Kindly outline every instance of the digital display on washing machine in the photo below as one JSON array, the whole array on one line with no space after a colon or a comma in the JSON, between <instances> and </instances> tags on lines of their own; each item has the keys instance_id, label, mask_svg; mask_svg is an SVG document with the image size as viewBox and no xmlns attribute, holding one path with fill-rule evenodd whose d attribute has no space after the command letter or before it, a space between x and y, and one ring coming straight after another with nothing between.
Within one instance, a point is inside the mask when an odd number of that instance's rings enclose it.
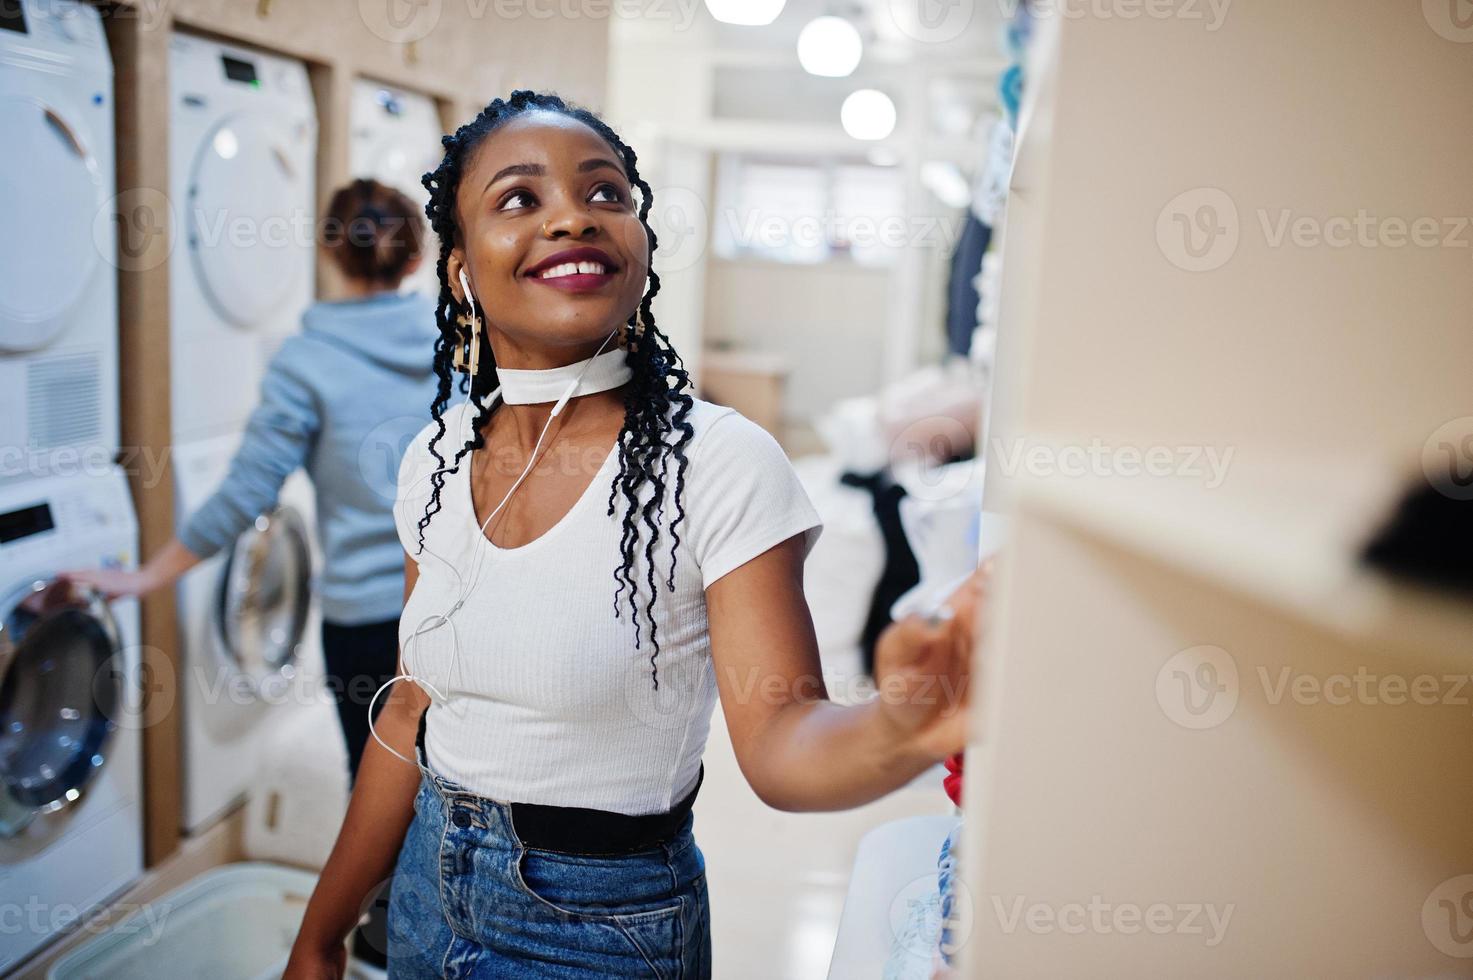
<instances>
[{"instance_id":1,"label":"digital display on washing machine","mask_svg":"<svg viewBox=\"0 0 1473 980\"><path fill-rule=\"evenodd\" d=\"M0 28L24 34L28 32L21 0L0 0Z\"/></svg>"},{"instance_id":2,"label":"digital display on washing machine","mask_svg":"<svg viewBox=\"0 0 1473 980\"><path fill-rule=\"evenodd\" d=\"M44 503L6 513L0 515L0 544L10 543L55 528L50 505Z\"/></svg>"},{"instance_id":3,"label":"digital display on washing machine","mask_svg":"<svg viewBox=\"0 0 1473 980\"><path fill-rule=\"evenodd\" d=\"M230 80L252 84L258 84L258 78L254 63L222 54L222 62L226 77Z\"/></svg>"}]
</instances>

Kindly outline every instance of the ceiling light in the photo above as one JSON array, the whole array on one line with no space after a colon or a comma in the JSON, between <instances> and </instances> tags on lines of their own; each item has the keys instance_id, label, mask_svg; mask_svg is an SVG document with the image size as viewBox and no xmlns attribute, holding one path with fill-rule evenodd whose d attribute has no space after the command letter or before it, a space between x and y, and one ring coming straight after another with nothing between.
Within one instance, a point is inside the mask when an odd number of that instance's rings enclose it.
<instances>
[{"instance_id":1,"label":"ceiling light","mask_svg":"<svg viewBox=\"0 0 1473 980\"><path fill-rule=\"evenodd\" d=\"M705 0L706 6L713 18L723 23L745 26L762 26L772 23L781 12L784 6L785 0Z\"/></svg>"},{"instance_id":2,"label":"ceiling light","mask_svg":"<svg viewBox=\"0 0 1473 980\"><path fill-rule=\"evenodd\" d=\"M852 73L860 61L862 50L862 42L858 30L847 20L834 16L823 16L810 21L801 31L797 44L798 57L801 65L810 74L827 77L844 77Z\"/></svg>"},{"instance_id":3,"label":"ceiling light","mask_svg":"<svg viewBox=\"0 0 1473 980\"><path fill-rule=\"evenodd\" d=\"M874 89L858 89L850 94L843 102L840 113L843 128L852 138L864 140L882 140L893 132L896 121L896 111L893 101L884 93Z\"/></svg>"}]
</instances>

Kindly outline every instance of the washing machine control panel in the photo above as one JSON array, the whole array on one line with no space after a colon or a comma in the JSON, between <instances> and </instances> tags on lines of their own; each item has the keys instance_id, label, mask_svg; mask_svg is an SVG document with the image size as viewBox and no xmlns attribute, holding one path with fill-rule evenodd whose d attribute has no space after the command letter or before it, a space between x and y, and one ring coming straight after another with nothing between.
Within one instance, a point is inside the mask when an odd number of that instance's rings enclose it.
<instances>
[{"instance_id":1,"label":"washing machine control panel","mask_svg":"<svg viewBox=\"0 0 1473 980\"><path fill-rule=\"evenodd\" d=\"M100 15L96 9L75 0L0 0L0 34L28 47L42 49L49 54L72 56L80 49L90 52L107 51Z\"/></svg>"},{"instance_id":2,"label":"washing machine control panel","mask_svg":"<svg viewBox=\"0 0 1473 980\"><path fill-rule=\"evenodd\" d=\"M310 85L304 65L294 60L246 48L222 44L178 33L170 39L170 46L176 61L176 73L192 78L224 80L232 91L247 90L266 94L279 93L298 98L310 95ZM209 100L196 94L191 96L201 106L208 104ZM185 84L185 88L200 87L193 82ZM183 64L191 67L181 70Z\"/></svg>"},{"instance_id":3,"label":"washing machine control panel","mask_svg":"<svg viewBox=\"0 0 1473 980\"><path fill-rule=\"evenodd\" d=\"M15 487L7 487L0 495L0 562L7 566L53 564L73 554L87 554L94 563L103 555L103 565L128 566L135 560L132 543L136 538L136 521L123 471L114 469L101 473L75 474L32 481Z\"/></svg>"}]
</instances>

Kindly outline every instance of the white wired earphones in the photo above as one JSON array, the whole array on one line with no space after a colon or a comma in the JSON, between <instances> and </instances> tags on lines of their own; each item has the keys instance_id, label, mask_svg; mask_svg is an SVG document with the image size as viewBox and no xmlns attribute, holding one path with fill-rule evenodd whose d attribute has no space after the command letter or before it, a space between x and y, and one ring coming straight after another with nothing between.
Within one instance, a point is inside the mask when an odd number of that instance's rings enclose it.
<instances>
[{"instance_id":1,"label":"white wired earphones","mask_svg":"<svg viewBox=\"0 0 1473 980\"><path fill-rule=\"evenodd\" d=\"M406 672L394 676L378 688L368 704L370 735L386 750L396 757L428 773L416 760L405 757L379 737L374 726L374 707L381 694L399 680L408 680L420 685L430 696L433 703L445 704L449 698L425 677L416 676L409 661L414 642L422 635L442 626L450 627L451 655L445 683L452 684L458 664L460 651L457 633L450 617L461 608L475 586L484 563L483 548L477 543L469 578L462 577L453 561L435 553L426 544L420 549L446 566L461 585L456 601L443 612L424 617L404 644L401 656ZM524 469L502 500L490 513L480 527L479 534L484 537L485 529L506 504L534 466L543 441L552 423L576 392L584 375L617 331L612 331L555 404ZM459 272L459 281L472 315L472 335L469 367L471 380L462 409L462 419L474 418L469 413L482 339L476 303L463 265ZM406 488L401 488L395 507L399 506L413 496L409 491L437 474L456 469L457 464L438 468L422 475ZM502 388L499 384L488 399L492 404L500 395Z\"/></svg>"}]
</instances>

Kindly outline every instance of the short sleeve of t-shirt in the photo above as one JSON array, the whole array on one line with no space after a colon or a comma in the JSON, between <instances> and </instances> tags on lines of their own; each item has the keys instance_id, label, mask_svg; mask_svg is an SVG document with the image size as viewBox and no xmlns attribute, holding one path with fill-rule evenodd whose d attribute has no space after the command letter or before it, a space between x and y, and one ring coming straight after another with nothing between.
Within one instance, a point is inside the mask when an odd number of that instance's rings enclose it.
<instances>
[{"instance_id":1,"label":"short sleeve of t-shirt","mask_svg":"<svg viewBox=\"0 0 1473 980\"><path fill-rule=\"evenodd\" d=\"M824 526L785 452L771 434L733 409L717 418L701 438L691 457L686 486L689 493L693 551L705 588L734 569L798 533L804 534L804 559L811 552Z\"/></svg>"}]
</instances>

